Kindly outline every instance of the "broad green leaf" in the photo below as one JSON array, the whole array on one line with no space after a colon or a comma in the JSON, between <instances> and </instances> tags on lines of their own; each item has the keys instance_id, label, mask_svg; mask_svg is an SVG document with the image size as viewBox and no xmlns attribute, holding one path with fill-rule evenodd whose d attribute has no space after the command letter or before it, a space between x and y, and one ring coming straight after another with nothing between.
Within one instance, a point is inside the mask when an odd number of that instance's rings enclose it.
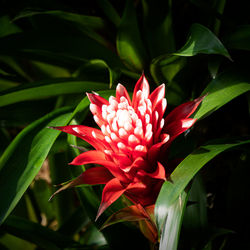
<instances>
[{"instance_id":1,"label":"broad green leaf","mask_svg":"<svg viewBox=\"0 0 250 250\"><path fill-rule=\"evenodd\" d=\"M245 144L250 143L250 140L234 142L228 143L228 140L219 140L213 143L202 146L197 149L192 153L185 158L175 169L172 173L170 177L170 181L166 181L163 185L159 195L156 203L155 212L158 229L161 229L164 222L167 216L167 209L176 201L187 185L199 170L208 162L223 151L237 147Z\"/></svg>"},{"instance_id":2,"label":"broad green leaf","mask_svg":"<svg viewBox=\"0 0 250 250\"><path fill-rule=\"evenodd\" d=\"M164 222L161 236L159 250L164 250L168 249L175 250L177 249L179 236L182 223L183 214L186 206L187 198L188 197L186 192L184 191L179 195L179 199L176 200L172 205L165 208L167 212L167 217L165 222Z\"/></svg>"},{"instance_id":3,"label":"broad green leaf","mask_svg":"<svg viewBox=\"0 0 250 250\"><path fill-rule=\"evenodd\" d=\"M188 200L191 204L187 206L185 213L184 220L183 224L184 224L187 229L190 233L189 237L191 237L198 234L200 235L205 232L204 231L205 227L206 228L208 223L207 212L207 194L203 183L201 178L198 173L194 179L192 183L192 185L190 189ZM194 238L192 239L197 241L196 237L192 237Z\"/></svg>"},{"instance_id":4,"label":"broad green leaf","mask_svg":"<svg viewBox=\"0 0 250 250\"><path fill-rule=\"evenodd\" d=\"M23 218L14 216L9 216L3 224L2 224L1 228L7 232L16 236L20 238L34 243L38 246L44 249L61 249L67 247L79 247L79 243L76 242L66 236L51 230L51 229L42 226L37 223L32 222Z\"/></svg>"},{"instance_id":5,"label":"broad green leaf","mask_svg":"<svg viewBox=\"0 0 250 250\"><path fill-rule=\"evenodd\" d=\"M227 41L227 46L232 49L247 50L249 51L250 49L250 25L244 25L240 26L234 31L232 33L229 37Z\"/></svg>"},{"instance_id":6,"label":"broad green leaf","mask_svg":"<svg viewBox=\"0 0 250 250\"><path fill-rule=\"evenodd\" d=\"M39 178L39 179L35 181L31 187L32 192L34 196L35 200L40 212L45 215L48 222L52 221L52 220L55 216L55 212L53 208L52 203L48 203L48 201L52 193L50 185L45 179L41 178Z\"/></svg>"},{"instance_id":7,"label":"broad green leaf","mask_svg":"<svg viewBox=\"0 0 250 250\"><path fill-rule=\"evenodd\" d=\"M5 151L0 160L0 180L1 184L0 189L1 198L3 199L0 210L0 221L2 223L15 206L38 172L50 149L59 133L58 132L47 129L47 126L54 126L60 123L66 125L71 118L71 114L72 108L63 108L63 109L55 111L31 124L20 133L15 138Z\"/></svg>"},{"instance_id":8,"label":"broad green leaf","mask_svg":"<svg viewBox=\"0 0 250 250\"><path fill-rule=\"evenodd\" d=\"M144 33L147 42L148 48L152 58L159 56L166 53L170 53L175 51L175 45L173 29L172 18L172 0L163 1L161 0L143 0L142 3L144 19Z\"/></svg>"},{"instance_id":9,"label":"broad green leaf","mask_svg":"<svg viewBox=\"0 0 250 250\"><path fill-rule=\"evenodd\" d=\"M211 81L203 92L203 95L207 94L194 116L197 119L201 119L207 116L221 107L236 97L250 90L250 77L248 73L239 71L231 70L230 72L226 72L222 74L215 79Z\"/></svg>"},{"instance_id":10,"label":"broad green leaf","mask_svg":"<svg viewBox=\"0 0 250 250\"><path fill-rule=\"evenodd\" d=\"M117 43L116 41L117 46L117 50L121 60L123 61L125 65L133 71L138 72L143 72L147 58L147 57L142 40L140 36L140 31L138 25L135 7L133 4L132 0L127 0L126 5L121 22L118 28Z\"/></svg>"},{"instance_id":11,"label":"broad green leaf","mask_svg":"<svg viewBox=\"0 0 250 250\"><path fill-rule=\"evenodd\" d=\"M194 248L198 245L204 245L204 238L208 238L209 230L207 214L207 194L201 177L198 173L192 182L192 184L189 192L187 204L186 209L184 214L182 232L182 245L186 245L190 249Z\"/></svg>"},{"instance_id":12,"label":"broad green leaf","mask_svg":"<svg viewBox=\"0 0 250 250\"><path fill-rule=\"evenodd\" d=\"M41 166L47 156L49 151L60 132L55 130L48 129L47 126L60 126L67 125L74 116L79 112L83 112L89 104L89 102L86 97L79 103L72 114L72 108L68 107L56 110L34 122L20 132L7 148L0 159L0 180L1 184L0 189L0 195L4 202L1 203L0 212L0 223L2 223L13 209L40 169Z\"/></svg>"},{"instance_id":13,"label":"broad green leaf","mask_svg":"<svg viewBox=\"0 0 250 250\"><path fill-rule=\"evenodd\" d=\"M209 29L202 25L198 24L193 24L190 31L190 34L186 43L181 49L174 53L173 52L174 55L183 56L194 56L198 54L217 54L222 55L228 58L228 59L232 59L231 58L227 50L221 42Z\"/></svg>"},{"instance_id":14,"label":"broad green leaf","mask_svg":"<svg viewBox=\"0 0 250 250\"><path fill-rule=\"evenodd\" d=\"M29 84L15 88L9 89L6 91L0 92L0 107L19 102L24 101L38 99L51 97L60 95L65 94L79 93L83 93L86 91L90 91L94 90L95 91L105 89L107 88L107 85L103 83L93 82L82 81L71 79L64 79L48 80L43 83L37 83Z\"/></svg>"}]
</instances>

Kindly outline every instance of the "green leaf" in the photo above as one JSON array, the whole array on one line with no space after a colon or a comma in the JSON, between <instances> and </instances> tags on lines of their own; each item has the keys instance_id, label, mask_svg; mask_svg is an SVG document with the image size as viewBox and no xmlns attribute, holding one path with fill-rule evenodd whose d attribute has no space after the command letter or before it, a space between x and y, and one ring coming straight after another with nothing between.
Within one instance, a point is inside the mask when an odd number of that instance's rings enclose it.
<instances>
[{"instance_id":1,"label":"green leaf","mask_svg":"<svg viewBox=\"0 0 250 250\"><path fill-rule=\"evenodd\" d=\"M71 108L64 108L53 112L38 120L31 124L20 132L5 151L0 160L0 180L1 184L0 189L1 198L3 199L0 210L0 223L5 219L15 206L38 172L50 149L59 133L58 132L47 129L47 126L54 126L60 123L66 125L71 118Z\"/></svg>"},{"instance_id":2,"label":"green leaf","mask_svg":"<svg viewBox=\"0 0 250 250\"><path fill-rule=\"evenodd\" d=\"M204 245L204 239L208 238L209 233L210 229L208 225L207 210L207 194L201 177L198 173L194 178L190 189L186 208L183 220L182 237L182 245L189 246L186 248L195 249L197 245Z\"/></svg>"},{"instance_id":3,"label":"green leaf","mask_svg":"<svg viewBox=\"0 0 250 250\"><path fill-rule=\"evenodd\" d=\"M140 31L138 26L135 7L134 8L132 0L127 0L126 5L121 22L118 29L117 42L117 50L120 57L124 64L133 71L141 73L144 69L147 57L142 40L140 36Z\"/></svg>"},{"instance_id":4,"label":"green leaf","mask_svg":"<svg viewBox=\"0 0 250 250\"><path fill-rule=\"evenodd\" d=\"M167 211L167 216L166 220L163 225L163 228L161 236L159 250L164 250L168 249L175 250L177 249L179 236L182 222L183 214L186 206L187 198L188 197L186 192L184 191L179 195L179 199L178 199L171 205L163 208Z\"/></svg>"},{"instance_id":5,"label":"green leaf","mask_svg":"<svg viewBox=\"0 0 250 250\"><path fill-rule=\"evenodd\" d=\"M150 73L151 73L154 80L158 84L167 80L167 82L171 82L177 74L186 64L186 58L176 56L168 55L163 55L158 57L153 60L150 66Z\"/></svg>"},{"instance_id":6,"label":"green leaf","mask_svg":"<svg viewBox=\"0 0 250 250\"><path fill-rule=\"evenodd\" d=\"M207 94L207 95L202 102L197 112L195 113L194 118L201 119L209 115L236 97L250 90L250 77L248 73L241 71L232 70L222 74L215 79L211 81L203 92L203 95Z\"/></svg>"},{"instance_id":7,"label":"green leaf","mask_svg":"<svg viewBox=\"0 0 250 250\"><path fill-rule=\"evenodd\" d=\"M103 83L96 82L82 81L71 79L65 78L67 79L48 80L41 83L40 82L22 86L15 88L9 89L6 91L0 92L0 107L19 102L24 101L38 99L46 98L60 95L65 94L79 93L83 93L86 91L96 91L102 89L106 89L107 85Z\"/></svg>"},{"instance_id":8,"label":"green leaf","mask_svg":"<svg viewBox=\"0 0 250 250\"><path fill-rule=\"evenodd\" d=\"M217 54L222 55L226 57L231 60L231 58L227 50L221 42L209 29L202 25L198 24L193 24L190 31L190 34L186 43L181 49L174 53L173 52L174 55L183 56L194 56L198 54Z\"/></svg>"},{"instance_id":9,"label":"green leaf","mask_svg":"<svg viewBox=\"0 0 250 250\"><path fill-rule=\"evenodd\" d=\"M31 187L32 192L34 196L35 200L40 212L45 215L48 222L52 221L55 215L55 212L53 208L52 203L48 203L48 201L51 195L51 186L45 179L39 178L39 179L35 181L33 185Z\"/></svg>"},{"instance_id":10,"label":"green leaf","mask_svg":"<svg viewBox=\"0 0 250 250\"><path fill-rule=\"evenodd\" d=\"M208 162L220 153L226 150L234 148L245 144L250 143L250 140L242 141L231 143L226 140L219 140L213 143L202 146L186 157L175 169L172 173L170 177L170 181L165 182L162 187L156 203L155 210L156 220L158 229L161 229L164 222L167 216L167 208L174 204L187 185L199 170Z\"/></svg>"},{"instance_id":11,"label":"green leaf","mask_svg":"<svg viewBox=\"0 0 250 250\"><path fill-rule=\"evenodd\" d=\"M85 97L78 105L72 114L72 108L67 107L56 110L36 121L31 124L19 133L5 151L0 160L0 180L1 184L0 189L0 195L4 202L1 203L0 212L0 223L2 223L13 209L38 172L49 151L60 132L55 130L48 129L47 127L50 126L67 125L69 122L77 113L85 110L89 104L89 100Z\"/></svg>"},{"instance_id":12,"label":"green leaf","mask_svg":"<svg viewBox=\"0 0 250 250\"><path fill-rule=\"evenodd\" d=\"M36 75L40 77L39 79L59 78L63 78L70 77L71 75L68 69L51 64L37 61L32 61L30 62L32 69L32 70L36 72Z\"/></svg>"},{"instance_id":13,"label":"green leaf","mask_svg":"<svg viewBox=\"0 0 250 250\"><path fill-rule=\"evenodd\" d=\"M1 228L7 232L25 240L32 242L45 249L61 249L67 247L79 246L80 245L76 242L75 242L66 236L58 233L40 225L37 223L32 222L23 218L14 216L9 216L6 220L2 225Z\"/></svg>"},{"instance_id":14,"label":"green leaf","mask_svg":"<svg viewBox=\"0 0 250 250\"><path fill-rule=\"evenodd\" d=\"M108 73L109 79L109 86L111 89L113 82L115 82L118 77L119 73L113 69L103 60L98 59L94 59L89 61L83 65L75 72L74 72L73 76L79 77L82 79L91 80L93 77L93 80L99 80L104 81L106 74L104 73Z\"/></svg>"}]
</instances>

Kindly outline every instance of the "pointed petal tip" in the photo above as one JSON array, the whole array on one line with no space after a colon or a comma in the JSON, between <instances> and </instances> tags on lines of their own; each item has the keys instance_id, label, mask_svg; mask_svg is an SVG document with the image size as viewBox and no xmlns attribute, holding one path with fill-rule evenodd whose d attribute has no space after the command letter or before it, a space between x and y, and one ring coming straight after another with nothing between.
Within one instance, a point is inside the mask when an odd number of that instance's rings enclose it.
<instances>
[{"instance_id":1,"label":"pointed petal tip","mask_svg":"<svg viewBox=\"0 0 250 250\"><path fill-rule=\"evenodd\" d=\"M195 103L199 103L202 102L205 97L208 96L209 93L206 93L206 94L202 96L195 99L194 101Z\"/></svg>"},{"instance_id":2,"label":"pointed petal tip","mask_svg":"<svg viewBox=\"0 0 250 250\"><path fill-rule=\"evenodd\" d=\"M105 202L106 203L101 203L98 210L97 215L95 219L96 222L98 219L108 206L109 205Z\"/></svg>"}]
</instances>

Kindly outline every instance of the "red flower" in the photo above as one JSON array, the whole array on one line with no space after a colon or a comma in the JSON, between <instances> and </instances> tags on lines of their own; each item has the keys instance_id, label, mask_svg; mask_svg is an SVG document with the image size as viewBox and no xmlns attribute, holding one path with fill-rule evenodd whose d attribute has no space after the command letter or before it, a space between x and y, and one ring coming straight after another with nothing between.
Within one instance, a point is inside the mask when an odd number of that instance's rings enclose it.
<instances>
[{"instance_id":1,"label":"red flower","mask_svg":"<svg viewBox=\"0 0 250 250\"><path fill-rule=\"evenodd\" d=\"M149 85L144 75L142 75L135 86L132 101L129 96L126 89L123 85L119 84L116 89L116 97L111 96L108 101L96 94L97 93L87 94L90 101L90 109L96 122L101 130L81 125L73 125L53 128L79 137L92 145L95 149L83 153L76 157L70 164L74 165L95 164L102 165L96 167L90 168L83 173L76 179L60 189L59 191L70 186L75 186L81 184L106 184L103 190L101 204L97 214L97 218L102 214L104 210L119 198L123 194L135 204L139 204L144 207L154 204L163 183L166 179L166 175L168 166L163 159L172 141L179 135L188 129L194 124L196 120L189 117L196 109L204 97L194 100L181 105L176 108L164 119L163 117L167 104L165 97L165 85L163 84L157 88L150 94Z\"/></svg>"}]
</instances>

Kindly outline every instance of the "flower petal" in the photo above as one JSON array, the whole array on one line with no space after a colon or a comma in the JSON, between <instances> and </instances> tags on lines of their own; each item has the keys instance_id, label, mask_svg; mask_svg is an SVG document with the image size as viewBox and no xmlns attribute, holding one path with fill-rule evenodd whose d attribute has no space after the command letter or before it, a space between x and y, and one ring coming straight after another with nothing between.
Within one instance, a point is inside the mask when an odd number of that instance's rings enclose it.
<instances>
[{"instance_id":1,"label":"flower petal","mask_svg":"<svg viewBox=\"0 0 250 250\"><path fill-rule=\"evenodd\" d=\"M185 119L177 120L169 124L168 123L164 129L164 131L170 135L170 139L171 141L177 137L179 135L193 126L196 121L196 119L189 118Z\"/></svg>"},{"instance_id":2,"label":"flower petal","mask_svg":"<svg viewBox=\"0 0 250 250\"><path fill-rule=\"evenodd\" d=\"M114 178L106 168L102 167L96 167L88 169L79 176L76 178L72 180L62 184L59 185L63 186L55 192L50 198L49 200L51 200L55 195L64 190L70 188L84 184L91 185L101 184L105 184Z\"/></svg>"},{"instance_id":3,"label":"flower petal","mask_svg":"<svg viewBox=\"0 0 250 250\"><path fill-rule=\"evenodd\" d=\"M149 161L151 162L155 162L156 159L159 153L160 153L161 147L162 146L168 142L169 142L170 138L172 138L168 135L170 134L162 134L161 136L161 140L160 142L153 145L149 150L148 157L149 155Z\"/></svg>"},{"instance_id":4,"label":"flower petal","mask_svg":"<svg viewBox=\"0 0 250 250\"><path fill-rule=\"evenodd\" d=\"M149 218L146 212L145 211L141 211L138 207L143 207L139 204L135 205L123 208L118 211L110 216L102 226L100 230L102 230L107 227L114 224L121 222L128 221L135 221L144 220Z\"/></svg>"},{"instance_id":5,"label":"flower petal","mask_svg":"<svg viewBox=\"0 0 250 250\"><path fill-rule=\"evenodd\" d=\"M128 101L129 105L131 105L131 100L129 95L126 89L123 85L119 83L116 88L116 97L119 102L120 98L120 97L124 96Z\"/></svg>"},{"instance_id":6,"label":"flower petal","mask_svg":"<svg viewBox=\"0 0 250 250\"><path fill-rule=\"evenodd\" d=\"M173 110L165 119L165 122L166 126L171 123L177 120L179 120L187 118L196 110L198 106L205 97L207 95L200 97L192 101L190 101L180 105Z\"/></svg>"},{"instance_id":7,"label":"flower petal","mask_svg":"<svg viewBox=\"0 0 250 250\"><path fill-rule=\"evenodd\" d=\"M93 163L91 164L97 164L102 165L108 169L112 175L118 178L122 181L127 182L128 180L123 171L113 162L106 159L106 155L103 152L94 150L90 150L79 155L69 164L72 165L81 165Z\"/></svg>"},{"instance_id":8,"label":"flower petal","mask_svg":"<svg viewBox=\"0 0 250 250\"><path fill-rule=\"evenodd\" d=\"M104 105L109 105L109 102L105 99L97 94L91 93L86 93L87 96L91 103L95 104L101 108L103 104Z\"/></svg>"},{"instance_id":9,"label":"flower petal","mask_svg":"<svg viewBox=\"0 0 250 250\"><path fill-rule=\"evenodd\" d=\"M103 190L102 197L101 205L100 206L97 213L96 220L97 220L102 213L114 202L125 192L126 188L122 186L120 182L117 178L114 178L108 182L105 186Z\"/></svg>"},{"instance_id":10,"label":"flower petal","mask_svg":"<svg viewBox=\"0 0 250 250\"><path fill-rule=\"evenodd\" d=\"M165 96L165 84L163 84L159 86L150 94L149 98L151 101L152 105L152 109L153 111L156 105L157 105L160 100L162 100Z\"/></svg>"},{"instance_id":11,"label":"flower petal","mask_svg":"<svg viewBox=\"0 0 250 250\"><path fill-rule=\"evenodd\" d=\"M109 172L109 170L104 167L93 167L88 169L80 175L82 184L96 185L97 184L105 184L115 177Z\"/></svg>"},{"instance_id":12,"label":"flower petal","mask_svg":"<svg viewBox=\"0 0 250 250\"><path fill-rule=\"evenodd\" d=\"M155 179L159 179L166 180L166 174L164 166L159 162L157 162L157 166L156 170L152 173L148 173L142 170L142 171L139 172L145 175Z\"/></svg>"},{"instance_id":13,"label":"flower petal","mask_svg":"<svg viewBox=\"0 0 250 250\"><path fill-rule=\"evenodd\" d=\"M75 158L73 160L71 163L68 164L73 165L83 165L92 163L96 163L98 164L97 162L107 161L106 158L105 153L101 152L103 151L90 150L90 151L85 152L79 155Z\"/></svg>"},{"instance_id":14,"label":"flower petal","mask_svg":"<svg viewBox=\"0 0 250 250\"><path fill-rule=\"evenodd\" d=\"M106 149L106 145L109 149L109 147L105 140L104 136L100 130L82 125L67 125L69 126L48 127L50 128L62 131L63 132L74 135L84 140L90 144L96 149L98 150L102 150Z\"/></svg>"},{"instance_id":15,"label":"flower petal","mask_svg":"<svg viewBox=\"0 0 250 250\"><path fill-rule=\"evenodd\" d=\"M141 90L145 98L148 98L150 90L148 82L144 74L145 73L143 73L140 78L137 82L134 89L132 101L132 106L134 107L135 102L136 104L136 96L138 91Z\"/></svg>"}]
</instances>

